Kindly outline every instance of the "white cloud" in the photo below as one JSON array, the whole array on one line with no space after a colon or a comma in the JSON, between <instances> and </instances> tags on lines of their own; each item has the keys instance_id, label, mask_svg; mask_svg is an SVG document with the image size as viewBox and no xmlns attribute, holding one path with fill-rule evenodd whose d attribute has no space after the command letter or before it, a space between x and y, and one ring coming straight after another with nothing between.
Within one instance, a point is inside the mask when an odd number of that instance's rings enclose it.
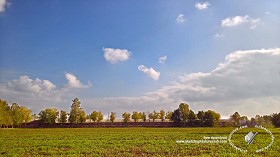
<instances>
[{"instance_id":1,"label":"white cloud","mask_svg":"<svg viewBox=\"0 0 280 157\"><path fill-rule=\"evenodd\" d=\"M197 10L202 10L207 9L210 5L210 3L209 2L205 2L199 3L198 1L195 5L195 8L199 9Z\"/></svg>"},{"instance_id":2,"label":"white cloud","mask_svg":"<svg viewBox=\"0 0 280 157\"><path fill-rule=\"evenodd\" d=\"M52 105L60 109L66 109L68 112L71 101L74 97L79 97L82 101L83 108L88 112L92 111L93 109L100 110L104 113L115 111L118 117L124 112L141 111L150 111L163 109L167 111L176 109L181 101L187 102L194 111L212 109L222 114L222 116L228 116L236 111L243 115L252 116L256 114L270 114L280 110L280 48L272 49L250 50L233 52L226 56L224 61L217 65L215 69L206 73L199 72L184 75L176 82L164 86L156 91L147 93L142 96L134 97L120 97L98 98L90 98L82 97L80 93L70 93L74 90L64 90L65 86L61 89L49 81L50 85L39 79L31 79L27 76L23 76L6 84L0 84L0 94L1 98L14 102L18 102L29 107L37 113L45 107ZM152 75L154 70L146 68L144 65L140 65L138 69L148 75Z\"/></svg>"},{"instance_id":3,"label":"white cloud","mask_svg":"<svg viewBox=\"0 0 280 157\"><path fill-rule=\"evenodd\" d=\"M76 76L72 74L68 73L66 73L65 75L65 79L66 78L68 82L67 86L70 88L88 88L92 85L90 83L87 85L82 84L80 81L81 80L78 80Z\"/></svg>"},{"instance_id":4,"label":"white cloud","mask_svg":"<svg viewBox=\"0 0 280 157\"><path fill-rule=\"evenodd\" d=\"M0 12L4 12L5 10L6 5L7 7L7 1L5 0L0 0Z\"/></svg>"},{"instance_id":5,"label":"white cloud","mask_svg":"<svg viewBox=\"0 0 280 157\"><path fill-rule=\"evenodd\" d=\"M167 58L167 56L164 56L160 57L158 62L161 63L161 64L166 62Z\"/></svg>"},{"instance_id":6,"label":"white cloud","mask_svg":"<svg viewBox=\"0 0 280 157\"><path fill-rule=\"evenodd\" d=\"M72 74L66 73L64 77L68 80L68 84L59 88L55 84L48 80L43 80L38 78L34 79L30 78L30 77L25 75L13 80L6 83L0 83L0 99L4 99L10 102L17 102L22 105L26 106L33 110L36 114L46 107L59 107L62 109L67 109L70 107L65 105L66 102L69 102L69 106L72 99L76 97L82 90L75 90L81 88L85 89L91 86L91 84L83 85L77 78L77 77Z\"/></svg>"},{"instance_id":7,"label":"white cloud","mask_svg":"<svg viewBox=\"0 0 280 157\"><path fill-rule=\"evenodd\" d=\"M192 104L210 104L209 108L216 108L218 112L222 112L225 114L231 114L228 112L239 111L248 115L260 113L269 114L274 112L275 108L267 108L273 105L267 102L276 102L280 103L280 49L279 49L257 50L239 51L229 54L226 58L224 63L220 63L214 70L208 73L193 73L180 77L180 81L172 85L162 87L162 88L155 92L149 93L150 97L161 97L163 102L166 99L170 99L186 101ZM256 102L259 106L259 108L255 108ZM280 106L276 109L279 110Z\"/></svg>"},{"instance_id":8,"label":"white cloud","mask_svg":"<svg viewBox=\"0 0 280 157\"><path fill-rule=\"evenodd\" d=\"M157 71L152 68L147 68L147 67L143 65L139 65L141 66L138 66L138 70L144 73L148 76L155 80L158 80L160 75L160 72Z\"/></svg>"},{"instance_id":9,"label":"white cloud","mask_svg":"<svg viewBox=\"0 0 280 157\"><path fill-rule=\"evenodd\" d=\"M38 93L38 92L46 90L49 91L55 89L56 87L53 83L47 80L42 80L37 78L34 80L31 79L27 76L20 76L19 78L12 81L8 83L8 87L13 89L17 91L28 92Z\"/></svg>"},{"instance_id":10,"label":"white cloud","mask_svg":"<svg viewBox=\"0 0 280 157\"><path fill-rule=\"evenodd\" d=\"M179 23L184 23L185 22L184 15L183 14L179 14L176 19L176 22Z\"/></svg>"},{"instance_id":11,"label":"white cloud","mask_svg":"<svg viewBox=\"0 0 280 157\"><path fill-rule=\"evenodd\" d=\"M260 19L256 18L258 19L251 18L250 16L246 15L245 16L241 16L229 17L222 20L221 25L223 27L232 27L247 23L250 24L252 29L256 28L256 26L260 23Z\"/></svg>"},{"instance_id":12,"label":"white cloud","mask_svg":"<svg viewBox=\"0 0 280 157\"><path fill-rule=\"evenodd\" d=\"M120 62L125 61L129 59L131 55L131 52L125 49L119 49L107 48L103 48L104 56L105 60L113 64Z\"/></svg>"}]
</instances>

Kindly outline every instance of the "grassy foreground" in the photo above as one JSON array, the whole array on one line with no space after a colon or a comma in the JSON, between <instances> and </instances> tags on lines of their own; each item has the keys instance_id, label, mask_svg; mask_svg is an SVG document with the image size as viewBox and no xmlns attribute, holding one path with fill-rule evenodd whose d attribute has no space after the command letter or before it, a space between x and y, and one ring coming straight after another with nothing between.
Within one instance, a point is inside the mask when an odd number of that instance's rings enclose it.
<instances>
[{"instance_id":1,"label":"grassy foreground","mask_svg":"<svg viewBox=\"0 0 280 157\"><path fill-rule=\"evenodd\" d=\"M226 128L63 128L41 129L0 129L0 156L84 156L210 156L275 156L279 155L280 145L279 139L280 137L280 129L268 128L273 134L275 138L272 147L262 152L257 153L253 151L248 151L246 154L236 150L228 143L204 143L196 144L178 143L177 140L202 140L206 137L224 136L228 137L231 131L236 128ZM259 131L259 138L254 141L255 145L246 149L251 150L255 147L261 148L269 143L271 139L270 136L266 136L265 132ZM244 135L241 130L232 136L232 140L238 146L244 145ZM247 129L242 131L246 133Z\"/></svg>"}]
</instances>

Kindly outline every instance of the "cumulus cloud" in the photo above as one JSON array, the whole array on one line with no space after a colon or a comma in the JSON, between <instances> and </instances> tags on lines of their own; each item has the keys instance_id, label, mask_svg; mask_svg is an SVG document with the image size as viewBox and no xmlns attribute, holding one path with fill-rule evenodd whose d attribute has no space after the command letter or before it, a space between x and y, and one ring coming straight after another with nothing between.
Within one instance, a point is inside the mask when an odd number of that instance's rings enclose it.
<instances>
[{"instance_id":1,"label":"cumulus cloud","mask_svg":"<svg viewBox=\"0 0 280 157\"><path fill-rule=\"evenodd\" d=\"M199 3L198 1L195 5L195 9L196 8L199 10L203 10L207 9L210 5L210 3L209 2L205 2Z\"/></svg>"},{"instance_id":2,"label":"cumulus cloud","mask_svg":"<svg viewBox=\"0 0 280 157\"><path fill-rule=\"evenodd\" d=\"M176 22L180 24L180 23L184 23L185 21L184 15L183 14L179 14L176 19Z\"/></svg>"},{"instance_id":3,"label":"cumulus cloud","mask_svg":"<svg viewBox=\"0 0 280 157\"><path fill-rule=\"evenodd\" d=\"M248 115L266 111L266 113L273 113L275 109L268 109L265 105L272 106L266 102L271 102L271 101L280 103L279 99L280 93L280 50L278 47L277 49L237 51L226 56L225 61L221 63L212 71L208 73L192 73L180 77L180 81L172 85L162 87L159 91L149 93L150 96L155 97L159 97L163 99L170 99L187 101L193 104L212 104L211 108L215 107L224 113L228 109L230 109L226 112L232 112L233 109L248 114ZM254 104L258 104L262 111L255 108ZM280 110L280 104L276 109ZM245 108L251 108L248 112Z\"/></svg>"},{"instance_id":4,"label":"cumulus cloud","mask_svg":"<svg viewBox=\"0 0 280 157\"><path fill-rule=\"evenodd\" d=\"M138 70L142 72L148 76L149 77L150 77L155 80L158 80L160 75L160 72L157 71L152 68L147 68L147 67L143 65L139 65L138 68Z\"/></svg>"},{"instance_id":5,"label":"cumulus cloud","mask_svg":"<svg viewBox=\"0 0 280 157\"><path fill-rule=\"evenodd\" d=\"M91 86L91 84L85 85L80 82L77 77L70 73L66 73L65 76L68 82L68 84L64 86L58 87L55 84L48 80L44 80L37 78L33 79L28 76L24 75L18 78L13 80L6 83L0 83L0 99L3 99L14 102L17 102L30 108L36 112L38 112L47 106L50 107L54 105L59 105L58 106L62 105L66 102L76 97L76 91L82 92L79 90L74 90L81 88L87 88ZM65 106L60 106L63 107Z\"/></svg>"},{"instance_id":6,"label":"cumulus cloud","mask_svg":"<svg viewBox=\"0 0 280 157\"><path fill-rule=\"evenodd\" d=\"M259 23L260 23L260 19L256 18L258 19L251 18L250 16L246 15L244 16L240 16L230 17L226 18L221 21L221 26L224 27L232 27L247 23L250 24L251 28L252 29L256 28Z\"/></svg>"},{"instance_id":7,"label":"cumulus cloud","mask_svg":"<svg viewBox=\"0 0 280 157\"><path fill-rule=\"evenodd\" d=\"M5 11L6 6L9 4L6 0L0 0L0 13Z\"/></svg>"},{"instance_id":8,"label":"cumulus cloud","mask_svg":"<svg viewBox=\"0 0 280 157\"><path fill-rule=\"evenodd\" d=\"M66 78L68 82L67 86L71 88L87 88L91 86L90 82L88 85L86 85L83 84L79 81L81 80L78 80L76 76L72 74L68 73L65 74L65 78Z\"/></svg>"},{"instance_id":9,"label":"cumulus cloud","mask_svg":"<svg viewBox=\"0 0 280 157\"><path fill-rule=\"evenodd\" d=\"M103 48L104 56L105 60L113 64L120 62L125 61L129 59L131 55L131 52L125 49L119 49L107 48Z\"/></svg>"},{"instance_id":10,"label":"cumulus cloud","mask_svg":"<svg viewBox=\"0 0 280 157\"><path fill-rule=\"evenodd\" d=\"M160 57L158 62L161 63L161 64L166 62L167 58L167 56L164 56Z\"/></svg>"},{"instance_id":11,"label":"cumulus cloud","mask_svg":"<svg viewBox=\"0 0 280 157\"><path fill-rule=\"evenodd\" d=\"M44 106L39 105L53 104L59 108L58 104L63 104L62 109L68 109L73 98L78 96L83 101L83 107L86 111L99 110L105 113L113 111L120 117L121 113L126 111L130 112L135 111L150 111L163 109L167 111L176 109L180 102L187 102L194 111L212 109L222 114L222 116L228 116L237 110L241 115L254 116L257 114L270 114L280 110L280 47L273 49L247 50L233 52L226 56L224 61L219 64L212 71L201 73L203 72L192 73L180 76L178 80L155 91L146 93L141 96L135 97L119 97L97 98L89 98L83 97L77 93L69 93L70 90L66 91L57 87L49 81L49 85L40 79L32 79L27 76L23 76L6 84L0 84L0 96L5 99L22 102L34 108L38 105L39 109L34 111L40 111ZM140 65L137 69L151 77L154 75L158 78L160 74L151 68Z\"/></svg>"},{"instance_id":12,"label":"cumulus cloud","mask_svg":"<svg viewBox=\"0 0 280 157\"><path fill-rule=\"evenodd\" d=\"M19 78L12 81L8 83L7 87L13 89L17 91L28 92L32 92L37 93L41 91L47 90L48 91L55 89L56 87L53 83L47 80L42 80L37 78L34 80L30 79L29 76L27 76L23 75L25 76L20 76Z\"/></svg>"}]
</instances>

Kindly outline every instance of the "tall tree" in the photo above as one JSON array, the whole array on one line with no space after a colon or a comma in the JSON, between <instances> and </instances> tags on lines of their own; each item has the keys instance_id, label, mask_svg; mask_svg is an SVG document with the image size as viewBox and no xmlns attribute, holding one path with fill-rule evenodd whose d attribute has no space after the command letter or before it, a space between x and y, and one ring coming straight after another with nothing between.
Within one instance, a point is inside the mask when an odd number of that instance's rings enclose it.
<instances>
[{"instance_id":1,"label":"tall tree","mask_svg":"<svg viewBox=\"0 0 280 157\"><path fill-rule=\"evenodd\" d=\"M59 122L62 123L66 123L67 121L67 115L66 111L62 110L60 111L60 115Z\"/></svg>"},{"instance_id":2,"label":"tall tree","mask_svg":"<svg viewBox=\"0 0 280 157\"><path fill-rule=\"evenodd\" d=\"M125 123L130 121L130 118L131 114L126 112L122 114L123 120Z\"/></svg>"},{"instance_id":3,"label":"tall tree","mask_svg":"<svg viewBox=\"0 0 280 157\"><path fill-rule=\"evenodd\" d=\"M163 122L165 118L165 111L164 110L160 110L159 115L159 117L161 120Z\"/></svg>"},{"instance_id":4,"label":"tall tree","mask_svg":"<svg viewBox=\"0 0 280 157\"><path fill-rule=\"evenodd\" d=\"M12 111L10 107L7 102L8 101L2 100L0 98L0 126L5 126L3 127L11 126L13 124L13 120Z\"/></svg>"},{"instance_id":5,"label":"tall tree","mask_svg":"<svg viewBox=\"0 0 280 157\"><path fill-rule=\"evenodd\" d=\"M110 121L113 123L115 121L116 117L116 113L115 112L111 112L110 117Z\"/></svg>"},{"instance_id":6,"label":"tall tree","mask_svg":"<svg viewBox=\"0 0 280 157\"><path fill-rule=\"evenodd\" d=\"M78 98L74 98L76 99L72 100L73 104L72 102L70 113L69 120L70 123L81 123L85 121L85 117L86 117L84 110L81 107L81 102Z\"/></svg>"},{"instance_id":7,"label":"tall tree","mask_svg":"<svg viewBox=\"0 0 280 157\"><path fill-rule=\"evenodd\" d=\"M39 118L43 123L54 124L56 121L58 117L59 113L59 111L55 108L48 108L44 110L42 110L39 114Z\"/></svg>"},{"instance_id":8,"label":"tall tree","mask_svg":"<svg viewBox=\"0 0 280 157\"><path fill-rule=\"evenodd\" d=\"M13 124L14 126L18 126L21 125L24 120L23 113L21 112L21 108L17 103L13 103L11 107L11 109L13 120Z\"/></svg>"},{"instance_id":9,"label":"tall tree","mask_svg":"<svg viewBox=\"0 0 280 157\"><path fill-rule=\"evenodd\" d=\"M190 110L189 109L189 105L185 103L181 103L179 106L179 110L181 111L182 115L182 121L185 123L187 121L189 114Z\"/></svg>"}]
</instances>

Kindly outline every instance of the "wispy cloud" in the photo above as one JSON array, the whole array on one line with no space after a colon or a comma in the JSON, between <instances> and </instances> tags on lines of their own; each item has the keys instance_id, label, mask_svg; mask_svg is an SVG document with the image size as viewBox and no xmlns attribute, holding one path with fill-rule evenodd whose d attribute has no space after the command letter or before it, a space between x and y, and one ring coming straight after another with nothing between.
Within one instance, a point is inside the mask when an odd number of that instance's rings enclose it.
<instances>
[{"instance_id":1,"label":"wispy cloud","mask_svg":"<svg viewBox=\"0 0 280 157\"><path fill-rule=\"evenodd\" d=\"M256 28L256 26L260 23L260 19L256 18L258 19L251 18L250 16L246 15L244 16L240 16L230 17L226 18L221 21L221 26L224 27L232 27L247 23L250 24L251 28L252 29Z\"/></svg>"},{"instance_id":2,"label":"wispy cloud","mask_svg":"<svg viewBox=\"0 0 280 157\"><path fill-rule=\"evenodd\" d=\"M179 14L176 19L176 22L180 24L185 22L185 19L183 14Z\"/></svg>"},{"instance_id":3,"label":"wispy cloud","mask_svg":"<svg viewBox=\"0 0 280 157\"><path fill-rule=\"evenodd\" d=\"M126 49L119 49L107 48L103 48L104 56L105 60L113 64L120 62L125 61L129 59L131 55L131 52Z\"/></svg>"},{"instance_id":4,"label":"wispy cloud","mask_svg":"<svg viewBox=\"0 0 280 157\"><path fill-rule=\"evenodd\" d=\"M138 70L144 73L149 77L150 77L155 80L158 80L160 75L160 72L157 71L152 68L147 68L147 67L143 65L139 65L138 68Z\"/></svg>"},{"instance_id":5,"label":"wispy cloud","mask_svg":"<svg viewBox=\"0 0 280 157\"><path fill-rule=\"evenodd\" d=\"M158 62L162 64L166 62L167 58L167 56L163 56L161 57L160 57Z\"/></svg>"},{"instance_id":6,"label":"wispy cloud","mask_svg":"<svg viewBox=\"0 0 280 157\"><path fill-rule=\"evenodd\" d=\"M199 10L203 10L207 9L210 5L210 3L209 2L205 2L199 3L198 1L195 5L195 9L196 8Z\"/></svg>"}]
</instances>

